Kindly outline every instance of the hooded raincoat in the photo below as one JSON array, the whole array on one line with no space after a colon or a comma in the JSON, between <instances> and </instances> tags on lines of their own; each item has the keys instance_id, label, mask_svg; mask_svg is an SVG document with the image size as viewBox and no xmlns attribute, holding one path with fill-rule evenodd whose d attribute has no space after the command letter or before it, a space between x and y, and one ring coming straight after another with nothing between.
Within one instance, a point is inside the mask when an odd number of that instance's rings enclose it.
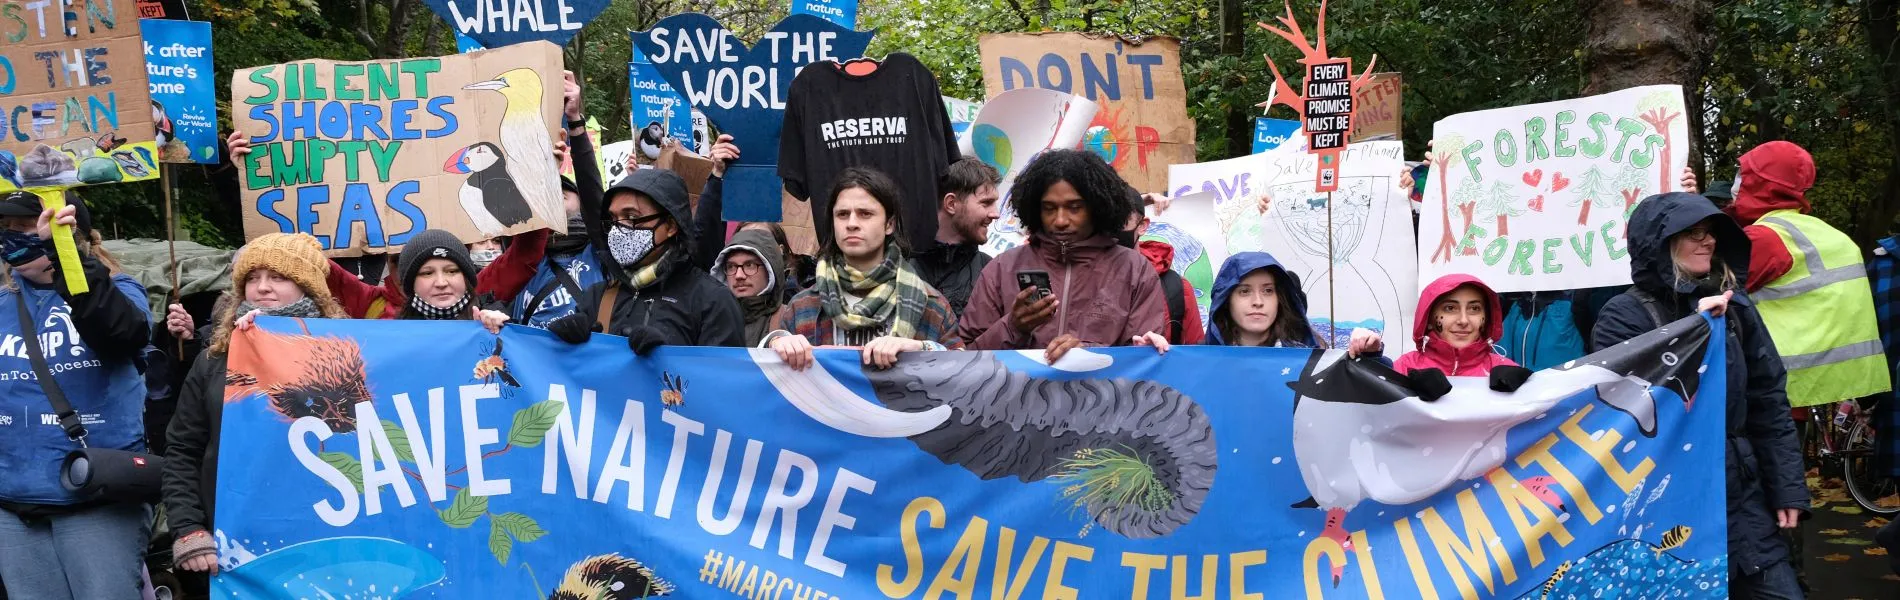
<instances>
[{"instance_id":1,"label":"hooded raincoat","mask_svg":"<svg viewBox=\"0 0 1900 600\"><path fill-rule=\"evenodd\" d=\"M1438 278L1424 288L1417 306L1414 329L1418 349L1402 355L1393 367L1402 374L1414 369L1435 368L1450 376L1487 376L1492 369L1501 366L1518 366L1515 362L1499 353L1493 345L1501 337L1503 329L1503 313L1499 296L1479 279L1470 275L1454 274ZM1461 348L1455 348L1431 328L1433 311L1443 296L1463 286L1475 286L1482 293L1486 307L1486 320L1480 341Z\"/></svg>"},{"instance_id":2,"label":"hooded raincoat","mask_svg":"<svg viewBox=\"0 0 1900 600\"><path fill-rule=\"evenodd\" d=\"M1303 316L1308 308L1308 300L1297 275L1290 273L1270 254L1263 252L1242 252L1231 256L1223 263L1212 287L1212 301L1204 337L1200 343L1207 345L1237 345L1239 340L1225 340L1213 316L1223 314L1227 309L1227 303L1235 287L1250 274L1261 269L1267 269L1274 277L1277 294L1290 295L1288 305ZM1301 340L1282 340L1276 344L1281 347L1317 348L1317 341L1309 326Z\"/></svg>"},{"instance_id":3,"label":"hooded raincoat","mask_svg":"<svg viewBox=\"0 0 1900 600\"><path fill-rule=\"evenodd\" d=\"M1795 433L1785 392L1786 372L1752 301L1738 289L1727 309L1728 396L1725 400L1727 439L1726 459L1728 531L1731 571L1750 576L1789 558L1789 551L1780 534L1773 511L1784 508L1809 509L1810 500L1804 477L1803 457ZM1693 282L1677 277L1668 238L1720 213L1705 197L1688 193L1668 193L1643 199L1630 219L1629 240L1633 288L1606 304L1593 331L1593 348L1599 349L1620 343L1690 314L1707 291L1698 291ZM1747 276L1736 267L1750 264L1748 240L1730 218L1713 219L1717 258L1735 272L1738 280ZM1656 302L1647 308L1638 292Z\"/></svg>"},{"instance_id":4,"label":"hooded raincoat","mask_svg":"<svg viewBox=\"0 0 1900 600\"><path fill-rule=\"evenodd\" d=\"M583 209L589 215L588 232L604 269L612 276L608 281L585 290L579 299L574 313L565 318L580 318L586 323L597 323L604 308L607 312L605 333L632 337L636 329L651 328L663 345L685 345L739 347L745 345L745 324L736 301L724 284L691 265L696 232L683 181L670 171L643 169L634 172L608 190L603 201L594 203L588 196L582 196ZM645 287L633 288L626 268L612 262L607 239L608 214L613 196L634 193L648 196L666 212L678 228L673 238L651 252L666 252L660 279ZM608 286L619 286L611 307L602 307Z\"/></svg>"},{"instance_id":5,"label":"hooded raincoat","mask_svg":"<svg viewBox=\"0 0 1900 600\"><path fill-rule=\"evenodd\" d=\"M744 318L745 342L748 346L757 346L770 331L770 322L782 303L782 298L778 292L779 279L783 271L783 257L777 242L770 233L758 230L743 230L732 236L731 243L718 253L712 262L711 275L716 279L724 279L723 266L728 256L735 252L751 253L764 263L765 268L762 292L750 297L736 298Z\"/></svg>"}]
</instances>

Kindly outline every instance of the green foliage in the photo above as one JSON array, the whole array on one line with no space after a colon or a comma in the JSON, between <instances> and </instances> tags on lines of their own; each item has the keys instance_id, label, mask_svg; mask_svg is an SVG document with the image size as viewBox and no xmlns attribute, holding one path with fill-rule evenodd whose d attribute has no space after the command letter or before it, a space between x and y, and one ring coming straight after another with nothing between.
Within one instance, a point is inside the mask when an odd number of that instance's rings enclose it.
<instances>
[{"instance_id":1,"label":"green foliage","mask_svg":"<svg viewBox=\"0 0 1900 600\"><path fill-rule=\"evenodd\" d=\"M445 524L455 528L467 528L488 511L488 498L472 496L467 489L463 488L457 492L448 509L438 510L438 516Z\"/></svg>"},{"instance_id":2,"label":"green foliage","mask_svg":"<svg viewBox=\"0 0 1900 600\"><path fill-rule=\"evenodd\" d=\"M559 417L566 403L549 399L516 411L511 425L508 440L509 445L516 447L531 448L538 446Z\"/></svg>"},{"instance_id":3,"label":"green foliage","mask_svg":"<svg viewBox=\"0 0 1900 600\"><path fill-rule=\"evenodd\" d=\"M342 472L345 477L349 479L353 487L360 491L362 487L363 471L362 466L355 457L343 452L323 452L318 456L321 460Z\"/></svg>"},{"instance_id":4,"label":"green foliage","mask_svg":"<svg viewBox=\"0 0 1900 600\"><path fill-rule=\"evenodd\" d=\"M407 435L401 426L390 420L385 419L381 421L381 426L399 460L403 462L415 462Z\"/></svg>"},{"instance_id":5,"label":"green foliage","mask_svg":"<svg viewBox=\"0 0 1900 600\"><path fill-rule=\"evenodd\" d=\"M499 521L491 518L491 531L489 537L489 546L498 563L505 565L509 556L512 552L513 542Z\"/></svg>"}]
</instances>

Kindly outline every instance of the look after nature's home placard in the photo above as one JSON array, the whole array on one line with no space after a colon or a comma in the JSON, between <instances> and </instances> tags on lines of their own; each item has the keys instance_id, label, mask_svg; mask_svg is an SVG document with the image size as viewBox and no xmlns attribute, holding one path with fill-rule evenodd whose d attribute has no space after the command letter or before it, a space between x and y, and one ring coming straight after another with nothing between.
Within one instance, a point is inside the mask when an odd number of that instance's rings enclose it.
<instances>
[{"instance_id":1,"label":"look after nature's home placard","mask_svg":"<svg viewBox=\"0 0 1900 600\"><path fill-rule=\"evenodd\" d=\"M58 4L41 0L0 0L0 79L0 191L28 188L57 188L150 179L158 177L153 120L141 43L138 6L130 1L76 0Z\"/></svg>"},{"instance_id":2,"label":"look after nature's home placard","mask_svg":"<svg viewBox=\"0 0 1900 600\"><path fill-rule=\"evenodd\" d=\"M1459 114L1440 121L1434 127L1433 167L1426 185L1418 232L1419 281L1429 281L1450 272L1476 275L1500 292L1557 290L1630 284L1625 228L1628 217L1643 197L1679 190L1679 175L1687 160L1688 130L1680 86L1645 86L1587 98Z\"/></svg>"},{"instance_id":3,"label":"look after nature's home placard","mask_svg":"<svg viewBox=\"0 0 1900 600\"><path fill-rule=\"evenodd\" d=\"M237 129L250 137L254 150L241 160L246 238L273 232L303 232L313 234L333 256L394 252L415 232L442 228L469 242L544 228L564 231L566 222L551 139L560 122L562 61L557 46L540 41L519 46L454 56L350 63L316 60L238 70L233 79L234 118Z\"/></svg>"}]
</instances>

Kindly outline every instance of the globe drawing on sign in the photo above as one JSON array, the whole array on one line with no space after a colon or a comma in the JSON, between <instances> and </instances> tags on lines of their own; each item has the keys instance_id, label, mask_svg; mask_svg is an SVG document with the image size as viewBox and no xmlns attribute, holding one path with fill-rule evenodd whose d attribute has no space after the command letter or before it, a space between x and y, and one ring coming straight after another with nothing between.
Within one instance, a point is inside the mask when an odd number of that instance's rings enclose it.
<instances>
[{"instance_id":1,"label":"globe drawing on sign","mask_svg":"<svg viewBox=\"0 0 1900 600\"><path fill-rule=\"evenodd\" d=\"M1208 312L1211 302L1210 294L1215 274L1206 247L1197 239L1187 232L1169 223L1157 222L1151 224L1147 232L1141 239L1159 241L1169 244L1174 250L1170 268L1193 286L1195 301L1204 316Z\"/></svg>"},{"instance_id":2,"label":"globe drawing on sign","mask_svg":"<svg viewBox=\"0 0 1900 600\"><path fill-rule=\"evenodd\" d=\"M1331 292L1334 298L1377 298L1381 305L1375 314L1337 315L1311 319L1316 334L1332 343L1332 347L1346 347L1354 327L1386 332L1386 315L1404 319L1397 305L1386 306L1398 293L1392 280L1375 262L1354 264L1353 257L1367 237L1367 228L1373 217L1373 178L1343 178L1339 189L1331 195L1331 256L1329 261L1328 194L1312 192L1312 184L1304 181L1273 186L1269 221L1277 223L1303 260L1293 261L1310 297L1314 297L1313 312L1327 309L1327 304L1317 299ZM1333 275L1329 291L1327 274Z\"/></svg>"},{"instance_id":3,"label":"globe drawing on sign","mask_svg":"<svg viewBox=\"0 0 1900 600\"><path fill-rule=\"evenodd\" d=\"M977 158L1004 173L1009 172L1012 166L1013 150L1009 137L1002 129L987 123L977 123L972 126L971 140Z\"/></svg>"}]
</instances>

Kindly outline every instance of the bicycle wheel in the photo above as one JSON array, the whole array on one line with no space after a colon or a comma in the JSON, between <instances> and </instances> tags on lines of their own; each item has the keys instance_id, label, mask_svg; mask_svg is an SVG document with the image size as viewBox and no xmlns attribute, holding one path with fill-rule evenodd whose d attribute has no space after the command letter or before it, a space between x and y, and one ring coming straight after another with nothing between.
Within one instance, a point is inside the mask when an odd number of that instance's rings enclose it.
<instances>
[{"instance_id":1,"label":"bicycle wheel","mask_svg":"<svg viewBox=\"0 0 1900 600\"><path fill-rule=\"evenodd\" d=\"M1875 472L1876 459L1874 443L1875 430L1863 419L1857 419L1847 437L1846 449L1843 453L1843 475L1849 492L1863 509L1881 514L1900 513L1900 480Z\"/></svg>"}]
</instances>

